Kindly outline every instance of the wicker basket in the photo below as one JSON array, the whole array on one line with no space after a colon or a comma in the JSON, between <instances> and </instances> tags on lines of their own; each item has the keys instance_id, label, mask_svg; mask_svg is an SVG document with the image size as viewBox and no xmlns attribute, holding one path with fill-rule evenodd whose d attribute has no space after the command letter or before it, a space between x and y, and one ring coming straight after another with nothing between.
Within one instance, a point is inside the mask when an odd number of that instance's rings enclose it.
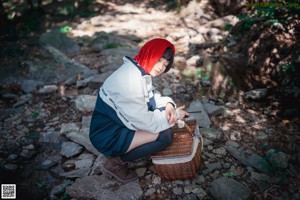
<instances>
[{"instance_id":1,"label":"wicker basket","mask_svg":"<svg viewBox=\"0 0 300 200\"><path fill-rule=\"evenodd\" d=\"M180 128L174 127L173 130L174 134L173 141L172 145L171 145L163 151L156 153L151 156L154 167L156 172L162 179L169 180L181 180L194 178L200 168L201 160L201 155L203 147L203 143L199 128L195 120L185 122L192 131L191 134L187 128Z\"/></svg>"}]
</instances>

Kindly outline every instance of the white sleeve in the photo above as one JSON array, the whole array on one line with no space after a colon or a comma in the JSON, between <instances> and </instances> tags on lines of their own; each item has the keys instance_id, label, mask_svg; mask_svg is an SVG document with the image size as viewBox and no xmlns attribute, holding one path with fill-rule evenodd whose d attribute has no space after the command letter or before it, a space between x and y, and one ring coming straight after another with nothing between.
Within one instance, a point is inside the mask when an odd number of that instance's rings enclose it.
<instances>
[{"instance_id":1,"label":"white sleeve","mask_svg":"<svg viewBox=\"0 0 300 200\"><path fill-rule=\"evenodd\" d=\"M161 95L158 91L154 91L154 97L156 104L156 106L157 108L166 107L167 103L172 103L176 109L176 105L175 103L172 99L172 98L165 96L161 96Z\"/></svg>"},{"instance_id":2,"label":"white sleeve","mask_svg":"<svg viewBox=\"0 0 300 200\"><path fill-rule=\"evenodd\" d=\"M148 107L143 96L142 95L138 96L133 96L133 94L123 97L117 100L116 106L117 106L119 111L125 116L123 117L129 121L124 120L123 123L129 128L126 124L127 124L134 127L138 130L144 130L153 133L158 133L175 125L173 124L169 124L167 120L166 113L163 109L163 111L158 110L150 111L149 112Z\"/></svg>"}]
</instances>

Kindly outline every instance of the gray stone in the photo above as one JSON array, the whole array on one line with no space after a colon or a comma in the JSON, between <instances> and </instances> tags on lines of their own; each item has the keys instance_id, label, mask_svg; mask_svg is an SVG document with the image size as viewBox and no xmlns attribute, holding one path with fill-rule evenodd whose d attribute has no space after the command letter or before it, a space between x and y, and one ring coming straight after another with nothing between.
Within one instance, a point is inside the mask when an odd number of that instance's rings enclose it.
<instances>
[{"instance_id":1,"label":"gray stone","mask_svg":"<svg viewBox=\"0 0 300 200\"><path fill-rule=\"evenodd\" d=\"M88 86L89 82L93 79L93 76L89 76L89 77L79 80L76 81L76 87L78 88L82 88Z\"/></svg>"},{"instance_id":2,"label":"gray stone","mask_svg":"<svg viewBox=\"0 0 300 200\"><path fill-rule=\"evenodd\" d=\"M252 197L252 191L248 188L242 184L238 182L233 179L226 177L222 177L213 181L211 185L210 192L215 199L224 200L233 200L238 199L240 200L244 199L246 200Z\"/></svg>"},{"instance_id":3,"label":"gray stone","mask_svg":"<svg viewBox=\"0 0 300 200\"><path fill-rule=\"evenodd\" d=\"M255 172L251 172L251 175L250 180L254 182L256 185L262 192L266 190L266 189L270 187L270 183L269 185L268 181L270 177L264 174L262 174Z\"/></svg>"},{"instance_id":4,"label":"gray stone","mask_svg":"<svg viewBox=\"0 0 300 200\"><path fill-rule=\"evenodd\" d=\"M182 188L180 187L176 187L172 189L173 193L173 194L178 195L182 195Z\"/></svg>"},{"instance_id":5,"label":"gray stone","mask_svg":"<svg viewBox=\"0 0 300 200\"><path fill-rule=\"evenodd\" d=\"M83 159L81 160L76 160L75 163L75 167L76 169L87 168L91 168L93 164L93 159Z\"/></svg>"},{"instance_id":6,"label":"gray stone","mask_svg":"<svg viewBox=\"0 0 300 200\"><path fill-rule=\"evenodd\" d=\"M106 161L108 159L102 154L100 154L96 159L94 162L90 175L98 175L102 173L101 168Z\"/></svg>"},{"instance_id":7,"label":"gray stone","mask_svg":"<svg viewBox=\"0 0 300 200\"><path fill-rule=\"evenodd\" d=\"M55 186L55 188L54 186L50 192L50 197L54 198L54 196L58 196L64 193L67 186L71 185L72 183L72 181L68 180L63 180L65 181L61 184Z\"/></svg>"},{"instance_id":8,"label":"gray stone","mask_svg":"<svg viewBox=\"0 0 300 200\"><path fill-rule=\"evenodd\" d=\"M203 105L205 109L205 110L208 114L210 117L218 115L223 115L224 113L224 107L212 104L213 103L203 103Z\"/></svg>"},{"instance_id":9,"label":"gray stone","mask_svg":"<svg viewBox=\"0 0 300 200\"><path fill-rule=\"evenodd\" d=\"M256 139L263 141L263 140L267 140L269 137L267 134L261 131L258 131L256 135Z\"/></svg>"},{"instance_id":10,"label":"gray stone","mask_svg":"<svg viewBox=\"0 0 300 200\"><path fill-rule=\"evenodd\" d=\"M85 177L89 175L91 170L90 168L79 168L81 169L76 169L71 171L60 173L61 178L62 177L71 178L78 178Z\"/></svg>"},{"instance_id":11,"label":"gray stone","mask_svg":"<svg viewBox=\"0 0 300 200\"><path fill-rule=\"evenodd\" d=\"M150 196L157 191L156 190L155 188L149 188L145 193L144 195L146 196Z\"/></svg>"},{"instance_id":12,"label":"gray stone","mask_svg":"<svg viewBox=\"0 0 300 200\"><path fill-rule=\"evenodd\" d=\"M165 96L172 96L173 94L172 90L169 88L164 88L162 91L162 95Z\"/></svg>"},{"instance_id":13,"label":"gray stone","mask_svg":"<svg viewBox=\"0 0 300 200\"><path fill-rule=\"evenodd\" d=\"M138 176L139 177L143 177L144 176L146 171L147 171L147 168L143 167L142 168L138 168L137 167L136 172Z\"/></svg>"},{"instance_id":14,"label":"gray stone","mask_svg":"<svg viewBox=\"0 0 300 200\"><path fill-rule=\"evenodd\" d=\"M222 133L219 131L215 129L211 128L200 128L200 132L202 133L203 137L213 140L217 140L221 139Z\"/></svg>"},{"instance_id":15,"label":"gray stone","mask_svg":"<svg viewBox=\"0 0 300 200\"><path fill-rule=\"evenodd\" d=\"M196 55L191 57L186 61L187 65L192 66L194 66L199 67L203 65L204 59L198 55Z\"/></svg>"},{"instance_id":16,"label":"gray stone","mask_svg":"<svg viewBox=\"0 0 300 200\"><path fill-rule=\"evenodd\" d=\"M73 198L78 199L95 199L116 200L139 199L143 193L138 181L131 182L126 184L120 184L115 179L111 180L107 178L103 175L100 176L96 175L91 176L87 176L82 178L78 178L73 184L66 189L66 193Z\"/></svg>"},{"instance_id":17,"label":"gray stone","mask_svg":"<svg viewBox=\"0 0 300 200\"><path fill-rule=\"evenodd\" d=\"M62 145L60 153L61 155L66 157L67 158L73 157L73 156L77 155L82 152L83 148L82 146L76 143L72 142L63 142Z\"/></svg>"},{"instance_id":18,"label":"gray stone","mask_svg":"<svg viewBox=\"0 0 300 200\"><path fill-rule=\"evenodd\" d=\"M92 144L89 138L89 129L82 129L78 132L79 131L74 131L67 134L66 137L75 142L76 143L83 145L86 149L95 155L100 155L100 153Z\"/></svg>"},{"instance_id":19,"label":"gray stone","mask_svg":"<svg viewBox=\"0 0 300 200\"><path fill-rule=\"evenodd\" d=\"M56 132L52 131L51 131L44 133L39 140L40 143L53 143L58 144L60 141L60 134Z\"/></svg>"},{"instance_id":20,"label":"gray stone","mask_svg":"<svg viewBox=\"0 0 300 200\"><path fill-rule=\"evenodd\" d=\"M113 72L109 71L104 73L94 75L92 79L89 81L88 86L93 89L99 89L107 78L111 75L111 73Z\"/></svg>"},{"instance_id":21,"label":"gray stone","mask_svg":"<svg viewBox=\"0 0 300 200\"><path fill-rule=\"evenodd\" d=\"M37 152L36 151L26 150L28 149L23 149L19 155L24 158L28 159L33 157Z\"/></svg>"},{"instance_id":22,"label":"gray stone","mask_svg":"<svg viewBox=\"0 0 300 200\"><path fill-rule=\"evenodd\" d=\"M190 192L191 194L194 188L192 185L186 185L184 188L184 193L189 194Z\"/></svg>"},{"instance_id":23,"label":"gray stone","mask_svg":"<svg viewBox=\"0 0 300 200\"><path fill-rule=\"evenodd\" d=\"M223 168L222 167L220 162L214 162L216 163L211 163L206 165L206 168L208 169L203 170L203 174L208 174L214 171L215 170Z\"/></svg>"},{"instance_id":24,"label":"gray stone","mask_svg":"<svg viewBox=\"0 0 300 200\"><path fill-rule=\"evenodd\" d=\"M262 88L260 89L252 90L248 92L247 91L244 95L246 99L259 100L265 98L267 94L267 88Z\"/></svg>"},{"instance_id":25,"label":"gray stone","mask_svg":"<svg viewBox=\"0 0 300 200\"><path fill-rule=\"evenodd\" d=\"M37 90L37 87L39 83L38 82L34 80L30 80L24 79L23 81L22 79L20 86L21 84L21 88L24 93L30 93Z\"/></svg>"},{"instance_id":26,"label":"gray stone","mask_svg":"<svg viewBox=\"0 0 300 200\"><path fill-rule=\"evenodd\" d=\"M200 200L204 198L206 195L207 197L207 194L203 189L199 187L195 187L192 192L195 194L196 194L196 195Z\"/></svg>"},{"instance_id":27,"label":"gray stone","mask_svg":"<svg viewBox=\"0 0 300 200\"><path fill-rule=\"evenodd\" d=\"M16 171L18 169L18 165L16 164L5 164L4 167L6 170L11 171Z\"/></svg>"},{"instance_id":28,"label":"gray stone","mask_svg":"<svg viewBox=\"0 0 300 200\"><path fill-rule=\"evenodd\" d=\"M80 96L76 97L75 102L76 108L81 111L88 112L93 111L94 108L96 103L96 98L98 97L91 95L78 95Z\"/></svg>"},{"instance_id":29,"label":"gray stone","mask_svg":"<svg viewBox=\"0 0 300 200\"><path fill-rule=\"evenodd\" d=\"M46 85L44 86L36 91L38 92L36 93L43 94L47 94L56 92L58 90L58 86L56 85Z\"/></svg>"},{"instance_id":30,"label":"gray stone","mask_svg":"<svg viewBox=\"0 0 300 200\"><path fill-rule=\"evenodd\" d=\"M188 109L186 110L189 112L198 112L199 110L199 113L190 113L196 120L199 127L203 127L207 128L210 127L211 123L211 122L208 115L204 109L204 108L200 100L192 101Z\"/></svg>"},{"instance_id":31,"label":"gray stone","mask_svg":"<svg viewBox=\"0 0 300 200\"><path fill-rule=\"evenodd\" d=\"M42 45L50 45L56 48L65 53L71 53L78 52L80 49L79 45L73 40L71 38L67 37L67 35L57 30L55 30L48 32L44 33L40 36L39 41Z\"/></svg>"},{"instance_id":32,"label":"gray stone","mask_svg":"<svg viewBox=\"0 0 300 200\"><path fill-rule=\"evenodd\" d=\"M291 156L281 151L278 151L274 149L271 149L266 152L266 156L267 160L271 163L272 166L277 167L284 169L287 168L289 160L290 160Z\"/></svg>"},{"instance_id":33,"label":"gray stone","mask_svg":"<svg viewBox=\"0 0 300 200\"><path fill-rule=\"evenodd\" d=\"M88 116L83 116L81 121L81 125L82 129L89 129L92 116L90 115Z\"/></svg>"},{"instance_id":34,"label":"gray stone","mask_svg":"<svg viewBox=\"0 0 300 200\"><path fill-rule=\"evenodd\" d=\"M254 153L249 150L242 148L244 147L236 148L232 147L234 146L228 145L227 146L227 142L225 147L228 152L234 157L242 163L247 166L251 166L259 170L269 174L270 172L271 174L271 168L269 164L265 159L258 155Z\"/></svg>"},{"instance_id":35,"label":"gray stone","mask_svg":"<svg viewBox=\"0 0 300 200\"><path fill-rule=\"evenodd\" d=\"M18 157L18 155L16 154L10 154L7 159L10 161L16 160Z\"/></svg>"},{"instance_id":36,"label":"gray stone","mask_svg":"<svg viewBox=\"0 0 300 200\"><path fill-rule=\"evenodd\" d=\"M56 165L57 163L57 162L50 160L46 160L42 162L38 167L39 170L47 170Z\"/></svg>"},{"instance_id":37,"label":"gray stone","mask_svg":"<svg viewBox=\"0 0 300 200\"><path fill-rule=\"evenodd\" d=\"M221 148L214 149L213 152L215 154L217 154L217 156L222 156L226 155L227 152L225 148L223 147L219 147Z\"/></svg>"},{"instance_id":38,"label":"gray stone","mask_svg":"<svg viewBox=\"0 0 300 200\"><path fill-rule=\"evenodd\" d=\"M78 128L77 124L73 123L65 123L61 125L60 134L65 134L69 133L73 131L79 131L79 126Z\"/></svg>"}]
</instances>

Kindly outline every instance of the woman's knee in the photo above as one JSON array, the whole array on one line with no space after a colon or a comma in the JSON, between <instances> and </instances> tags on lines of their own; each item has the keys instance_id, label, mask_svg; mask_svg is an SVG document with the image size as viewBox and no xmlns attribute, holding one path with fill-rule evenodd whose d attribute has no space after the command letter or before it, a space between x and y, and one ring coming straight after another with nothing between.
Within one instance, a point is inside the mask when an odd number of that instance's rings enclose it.
<instances>
[{"instance_id":1,"label":"woman's knee","mask_svg":"<svg viewBox=\"0 0 300 200\"><path fill-rule=\"evenodd\" d=\"M163 142L165 146L168 146L172 144L173 138L173 133L171 128L169 129L168 129L164 131L160 132L158 137L157 140Z\"/></svg>"}]
</instances>

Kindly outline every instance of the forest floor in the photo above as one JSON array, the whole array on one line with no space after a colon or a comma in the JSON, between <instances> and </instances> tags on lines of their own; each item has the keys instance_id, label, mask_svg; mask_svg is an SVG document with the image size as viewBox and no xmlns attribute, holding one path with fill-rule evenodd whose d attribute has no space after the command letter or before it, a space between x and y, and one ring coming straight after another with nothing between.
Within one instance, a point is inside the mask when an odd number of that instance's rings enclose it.
<instances>
[{"instance_id":1,"label":"forest floor","mask_svg":"<svg viewBox=\"0 0 300 200\"><path fill-rule=\"evenodd\" d=\"M254 199L272 199L295 198L300 195L299 186L299 175L300 153L299 149L300 145L300 124L298 118L284 118L271 112L280 112L280 107L276 106L277 98L269 95L265 100L255 101L247 101L236 95L226 100L235 99L239 104L232 108L227 108L227 115L213 117L211 127L223 132L222 139L204 147L208 153L225 146L225 141L234 140L244 147L263 157L270 148L284 153L290 158L289 165L282 169L275 166L272 173L282 173L283 182L269 182L269 187L262 191L259 187L248 180L252 170L228 154L226 156L232 158L209 158L210 154L204 155L204 167L214 161L222 160L222 167L211 171L211 174L205 174L206 181L203 185L203 189L208 193L212 181L223 174L229 173L225 163L233 163L235 175L229 175L246 184L254 194ZM173 22L164 15L166 7L162 4L153 5L152 1L140 7L139 1L135 1L130 4L123 4L121 0L99 5L85 5L89 9L94 8L100 17L110 16L109 20L94 28L84 23L86 34L102 31L115 31L123 27L130 29L142 29L141 35L136 35L139 42L154 37L166 37L176 26L176 31L188 32L194 29L181 22L181 16L173 13ZM42 58L38 39L41 34L55 27L75 26L82 23L84 19L80 17L75 17L71 20L57 15L42 15L41 19L35 27L40 27L26 35L17 31L18 38L15 40L13 35L7 39L0 41L1 49L0 59L2 64L0 68L1 78L12 75L17 76L26 74L23 64L25 60L37 60ZM80 122L82 115L87 115L91 113L81 113L70 107L70 101L66 101L57 94L49 95L34 95L32 102L28 106L34 105L38 102L43 102L43 106L52 114L47 119L54 119L59 116L59 123ZM184 199L211 199L211 195L194 197L188 196L191 192L176 193L168 196L169 192L161 193L158 185L148 197L144 194L150 191L148 187L149 181L146 176L139 179L143 192L142 199L169 199L173 197ZM12 147L11 139L16 139L16 143L21 144L20 136L16 135L19 130L11 130L13 137L0 135L1 146L1 164L6 162L6 157L14 153L21 146ZM40 180L37 173L33 175L31 181L27 180L23 182L24 195L31 195L35 192L49 193ZM71 57L79 62L83 62L91 69L100 70L97 53L81 51L83 53ZM20 96L22 92L19 85L13 85L7 86L1 86L1 95L11 93ZM152 16L157 16L155 20L150 20L146 26L134 23L130 24L131 20L142 19L145 17L145 11L151 12ZM45 130L45 124L50 121L42 121L30 126L24 120L21 127L30 129ZM2 110L11 108L15 102L8 96L0 102ZM189 57L190 53L181 42L177 40L178 54ZM118 36L135 41L134 31L126 36L126 31L122 32ZM198 90L195 95L187 102L181 102L187 105L201 95L207 95ZM46 13L53 13L62 4L48 6ZM30 30L30 23L25 24L20 23L16 29L23 30ZM11 173L7 173L2 179L13 178L9 181L21 181ZM212 50L202 52L204 56L211 56ZM50 198L43 195L39 196L35 193L35 199L41 198L45 199ZM164 17L169 20L162 23L160 17ZM33 157L22 162L31 163ZM83 6L77 12L82 12L85 10ZM214 10L209 10L211 15L215 15ZM74 91L78 96L83 91ZM210 96L206 98L219 99L218 97ZM5 118L1 119L1 123L5 124ZM221 106L227 102L218 102ZM267 136L259 139L259 135ZM75 30L74 34L82 34L76 31ZM228 129L234 130L229 134ZM118 20L113 21L115 15ZM154 184L152 179L149 184ZM85 11L82 15L88 15ZM122 5L124 9L119 9ZM72 87L72 91L77 89ZM29 109L25 106L24 110ZM32 143L35 144L35 138ZM59 197L63 199L68 197Z\"/></svg>"}]
</instances>

